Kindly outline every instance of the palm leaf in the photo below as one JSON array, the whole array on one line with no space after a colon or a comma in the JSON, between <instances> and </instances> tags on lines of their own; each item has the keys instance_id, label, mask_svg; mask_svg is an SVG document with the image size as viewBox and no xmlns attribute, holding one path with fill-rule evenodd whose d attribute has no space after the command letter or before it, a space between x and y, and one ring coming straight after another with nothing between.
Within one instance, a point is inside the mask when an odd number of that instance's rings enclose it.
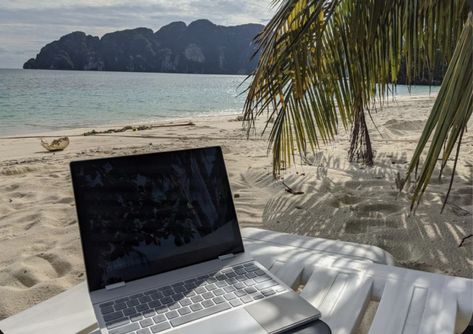
<instances>
[{"instance_id":1,"label":"palm leaf","mask_svg":"<svg viewBox=\"0 0 473 334\"><path fill-rule=\"evenodd\" d=\"M438 160L441 155L441 171L445 167L456 143L458 147L455 157L455 164L452 175L452 184L462 136L473 111L473 82L472 78L473 70L473 18L470 12L454 52L441 87L416 149L407 172L406 181L419 165L421 156L430 141L430 145L419 177L415 182L415 188L411 208L412 209L420 203L421 198L427 187L431 178Z\"/></svg>"},{"instance_id":2,"label":"palm leaf","mask_svg":"<svg viewBox=\"0 0 473 334\"><path fill-rule=\"evenodd\" d=\"M279 6L276 14L257 38L260 57L249 88L244 108L244 121L253 127L257 118L266 112L276 120L273 125L266 124L270 131L268 148L273 154L273 174L277 175L281 168L294 162L297 156L301 156L334 139L340 123L347 128L360 121L364 122L364 111L368 111L375 101L381 105L394 90L402 60L404 58L408 83L425 70L432 74L436 53L440 50L444 64L453 59L452 46L456 45L468 14L468 8L465 0L368 0L364 1L344 0L280 0L273 3ZM457 127L447 127L449 136L444 154L449 154L461 132L461 118L448 116L442 120L455 123ZM424 135L411 165L415 166L435 124L440 119L440 115L433 115ZM444 81L457 80L460 74L452 70ZM367 129L364 136L359 137L361 144L370 144ZM455 90L456 84L452 83L448 97L459 97ZM431 175L429 166L421 180L428 181ZM425 163L430 164L438 152L433 149L431 159ZM440 99L435 108L445 105ZM464 102L457 107L469 107ZM444 135L445 131L440 130L439 134Z\"/></svg>"}]
</instances>

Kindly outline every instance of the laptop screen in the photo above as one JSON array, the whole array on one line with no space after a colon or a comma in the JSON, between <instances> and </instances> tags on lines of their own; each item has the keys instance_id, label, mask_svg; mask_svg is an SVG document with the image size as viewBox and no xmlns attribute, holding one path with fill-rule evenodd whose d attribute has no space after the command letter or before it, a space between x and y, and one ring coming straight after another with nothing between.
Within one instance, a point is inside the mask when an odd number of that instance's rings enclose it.
<instances>
[{"instance_id":1,"label":"laptop screen","mask_svg":"<svg viewBox=\"0 0 473 334\"><path fill-rule=\"evenodd\" d=\"M223 254L243 252L243 247L222 153L219 147L207 148L81 161L71 162L71 171L89 290L96 290L117 282L129 281L216 258Z\"/></svg>"}]
</instances>

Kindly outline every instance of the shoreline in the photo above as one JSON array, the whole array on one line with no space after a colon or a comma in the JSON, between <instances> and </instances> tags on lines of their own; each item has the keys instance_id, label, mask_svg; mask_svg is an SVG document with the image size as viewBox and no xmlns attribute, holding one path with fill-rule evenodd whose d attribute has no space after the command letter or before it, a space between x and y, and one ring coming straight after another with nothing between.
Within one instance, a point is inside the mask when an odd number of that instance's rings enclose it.
<instances>
[{"instance_id":1,"label":"shoreline","mask_svg":"<svg viewBox=\"0 0 473 334\"><path fill-rule=\"evenodd\" d=\"M154 123L136 122L132 126L146 125L154 128L134 131L128 131L113 133L104 133L88 135L83 134L93 129L97 131L105 131L111 129L117 129L132 125L129 123L117 123L113 126L107 125L90 128L86 128L80 127L63 131L59 130L27 135L23 135L14 137L0 137L0 169L2 161L23 159L40 154L51 155L61 155L68 156L68 153L75 152L81 152L94 147L113 146L117 138L122 138L130 144L133 140L138 143L146 142L147 143L151 140L164 140L168 139L185 140L193 139L188 136L179 136L179 133L174 128L191 128L210 123L232 122L241 126L241 122L235 120L237 115L214 115L210 116L202 116L190 118L170 120L165 122ZM44 138L47 140L64 136L70 137L70 144L64 151L52 152L48 152L40 146L40 139ZM206 133L198 130L199 138L208 137ZM102 139L97 141L98 136Z\"/></svg>"},{"instance_id":2,"label":"shoreline","mask_svg":"<svg viewBox=\"0 0 473 334\"><path fill-rule=\"evenodd\" d=\"M188 116L163 116L161 121L156 120L144 119L132 121L117 122L111 121L108 123L101 124L91 127L84 126L70 127L53 130L42 130L39 132L30 132L7 135L0 135L0 140L7 139L36 138L43 137L77 136L82 134L76 132L81 131L86 132L94 129L102 131L111 128L116 128L128 126L153 125L158 125L187 120L188 121L192 121L192 119L200 119L210 117L228 117L240 115L242 112L235 112L235 113L208 115L207 114Z\"/></svg>"},{"instance_id":3,"label":"shoreline","mask_svg":"<svg viewBox=\"0 0 473 334\"><path fill-rule=\"evenodd\" d=\"M5 135L0 135L0 140L9 139L31 138L78 135L77 131L87 132L93 129L100 130L111 128L128 126L151 125L157 125L169 122L174 122L186 120L201 119L217 117L228 117L241 115L243 111L227 112L209 112L211 111L189 116L178 116L174 115L168 116L158 116L159 120L147 118L143 118L130 121L115 121L111 120L106 123L99 124L95 126L84 126L86 125L64 127L63 129L50 129L38 130L38 132L25 132L21 131L15 134ZM397 103L402 102L407 100L411 101L427 99L435 97L437 93L435 92L429 94L397 95L390 95L385 101L387 107Z\"/></svg>"}]
</instances>

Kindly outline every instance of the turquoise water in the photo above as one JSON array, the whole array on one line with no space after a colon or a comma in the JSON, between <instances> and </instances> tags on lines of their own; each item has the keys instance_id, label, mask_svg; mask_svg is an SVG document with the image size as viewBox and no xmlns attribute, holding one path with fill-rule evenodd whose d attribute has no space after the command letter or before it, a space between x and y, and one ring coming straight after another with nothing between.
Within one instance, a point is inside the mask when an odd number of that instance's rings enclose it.
<instances>
[{"instance_id":1,"label":"turquoise water","mask_svg":"<svg viewBox=\"0 0 473 334\"><path fill-rule=\"evenodd\" d=\"M151 122L174 118L189 117L203 115L221 115L241 113L245 97L239 94L242 89L238 87L246 76L179 74L112 72L51 71L45 70L5 70L0 70L0 136L16 135L79 127L91 127L108 124L121 124L129 122ZM413 94L428 94L429 87L415 86L412 91ZM407 95L407 87L398 85L398 95Z\"/></svg>"},{"instance_id":2,"label":"turquoise water","mask_svg":"<svg viewBox=\"0 0 473 334\"><path fill-rule=\"evenodd\" d=\"M150 73L98 72L32 70L0 70L0 136L38 132L42 131L80 127L91 127L104 124L113 124L140 121L156 121L168 118L185 117L209 114L228 114L241 112L245 97L238 94L238 86L246 76L172 74Z\"/></svg>"}]
</instances>

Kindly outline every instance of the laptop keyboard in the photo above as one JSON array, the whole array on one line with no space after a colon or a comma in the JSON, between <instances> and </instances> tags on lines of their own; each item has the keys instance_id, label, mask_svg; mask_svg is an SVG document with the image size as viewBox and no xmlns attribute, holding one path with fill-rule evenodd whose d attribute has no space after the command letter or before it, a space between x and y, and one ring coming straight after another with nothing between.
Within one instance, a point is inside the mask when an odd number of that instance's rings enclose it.
<instances>
[{"instance_id":1,"label":"laptop keyboard","mask_svg":"<svg viewBox=\"0 0 473 334\"><path fill-rule=\"evenodd\" d=\"M144 334L159 333L195 320L278 294L287 290L252 262L225 268L220 271L200 276L160 288L147 291L100 304L99 307L108 330L110 334L123 334L127 333Z\"/></svg>"}]
</instances>

